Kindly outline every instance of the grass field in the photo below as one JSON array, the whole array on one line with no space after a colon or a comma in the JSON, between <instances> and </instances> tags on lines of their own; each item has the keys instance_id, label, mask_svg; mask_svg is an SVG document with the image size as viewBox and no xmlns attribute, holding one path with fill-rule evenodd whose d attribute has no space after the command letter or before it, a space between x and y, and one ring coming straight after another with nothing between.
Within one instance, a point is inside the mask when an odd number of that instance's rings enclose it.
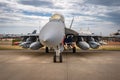
<instances>
[{"instance_id":1,"label":"grass field","mask_svg":"<svg viewBox=\"0 0 120 80\"><path fill-rule=\"evenodd\" d=\"M18 46L6 45L0 45L0 50L11 50L18 49L22 49L22 48Z\"/></svg>"},{"instance_id":2,"label":"grass field","mask_svg":"<svg viewBox=\"0 0 120 80\"><path fill-rule=\"evenodd\" d=\"M113 45L108 46L110 45L106 45L104 46L99 47L101 48L95 49L89 49L92 50L119 50L120 52L120 45L118 46L119 45L114 46L116 45L111 46ZM19 46L6 45L0 45L0 50L14 50L19 49L17 50L22 49L24 49Z\"/></svg>"},{"instance_id":3,"label":"grass field","mask_svg":"<svg viewBox=\"0 0 120 80\"><path fill-rule=\"evenodd\" d=\"M105 45L103 46L102 46L98 49L101 50L120 50L120 45Z\"/></svg>"},{"instance_id":4,"label":"grass field","mask_svg":"<svg viewBox=\"0 0 120 80\"><path fill-rule=\"evenodd\" d=\"M0 50L10 50L19 49L23 49L19 46L15 46L17 45L12 46L12 40L7 40L9 41L4 40L2 41L0 41ZM120 52L120 42L108 42L108 44L107 45L99 46L101 47L97 49L98 50L119 50ZM89 49L92 50L96 50L96 49ZM81 50L79 48L76 49Z\"/></svg>"}]
</instances>

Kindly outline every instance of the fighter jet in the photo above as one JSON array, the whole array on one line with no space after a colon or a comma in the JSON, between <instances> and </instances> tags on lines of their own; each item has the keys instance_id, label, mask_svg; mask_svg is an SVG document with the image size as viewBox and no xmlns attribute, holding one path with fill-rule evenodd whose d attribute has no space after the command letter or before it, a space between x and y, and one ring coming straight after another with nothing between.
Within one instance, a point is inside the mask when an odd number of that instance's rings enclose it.
<instances>
[{"instance_id":1,"label":"fighter jet","mask_svg":"<svg viewBox=\"0 0 120 80\"><path fill-rule=\"evenodd\" d=\"M96 49L99 48L100 44L99 42L100 42L99 36L93 35L83 35L82 33L82 35L77 32L76 31L71 29L71 25L70 24L70 28L66 28L64 16L63 18L63 15L59 14L55 14L50 17L52 18L50 18L48 23L46 23L46 25L40 30L39 34L34 34L36 33L35 30L33 34L29 34L26 38L26 36L23 36L23 42L19 45L22 46L24 48L29 48L33 50L39 50L37 49L44 47L42 46L46 46L46 49L45 50L47 54L49 52L49 48L53 47L52 48L54 49L55 53L53 57L53 62L60 62L64 61L62 59L62 52L63 52L65 48L64 47L65 45L70 46L71 46L73 54L74 53L76 52L76 48L75 45L80 48L84 50L88 50L90 48ZM72 22L70 23L73 23L73 19Z\"/></svg>"}]
</instances>

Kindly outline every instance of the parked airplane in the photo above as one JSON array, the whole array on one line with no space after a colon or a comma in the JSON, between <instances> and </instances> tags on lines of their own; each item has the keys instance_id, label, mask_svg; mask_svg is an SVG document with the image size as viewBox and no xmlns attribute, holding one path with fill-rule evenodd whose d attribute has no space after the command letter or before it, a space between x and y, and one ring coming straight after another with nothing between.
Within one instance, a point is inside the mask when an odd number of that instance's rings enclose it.
<instances>
[{"instance_id":1,"label":"parked airplane","mask_svg":"<svg viewBox=\"0 0 120 80\"><path fill-rule=\"evenodd\" d=\"M64 46L66 43L69 47L71 44L73 51L74 54L76 52L76 48L74 43L73 45L73 42L76 43L76 45L80 48L84 50L88 50L90 47L94 49L95 49L99 48L100 44L99 41L102 41L99 38L99 36L93 35L83 35L82 33L82 35L75 31L70 28L66 28L65 23L64 17L62 15L58 14L55 14L50 17L52 18L50 18L48 23L41 29L39 34L34 34L36 33L35 30L33 34L29 34L28 36L23 36L23 42L19 45L22 46L24 48L29 48L33 50L36 50L43 47L44 46L46 46L46 50L47 54L49 51L49 47L51 47L55 50L55 54L53 58L54 63L55 62L60 61L58 62L62 62L62 53L64 50ZM72 21L73 23L73 20Z\"/></svg>"}]
</instances>

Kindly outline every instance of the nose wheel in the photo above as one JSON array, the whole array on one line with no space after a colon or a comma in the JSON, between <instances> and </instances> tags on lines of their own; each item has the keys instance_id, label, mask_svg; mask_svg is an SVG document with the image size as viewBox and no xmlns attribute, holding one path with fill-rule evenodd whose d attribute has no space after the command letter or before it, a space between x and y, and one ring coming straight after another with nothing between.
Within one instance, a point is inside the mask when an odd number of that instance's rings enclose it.
<instances>
[{"instance_id":1,"label":"nose wheel","mask_svg":"<svg viewBox=\"0 0 120 80\"><path fill-rule=\"evenodd\" d=\"M54 63L58 62L62 63L62 54L61 53L58 55L55 54L53 58L53 62L56 62Z\"/></svg>"}]
</instances>

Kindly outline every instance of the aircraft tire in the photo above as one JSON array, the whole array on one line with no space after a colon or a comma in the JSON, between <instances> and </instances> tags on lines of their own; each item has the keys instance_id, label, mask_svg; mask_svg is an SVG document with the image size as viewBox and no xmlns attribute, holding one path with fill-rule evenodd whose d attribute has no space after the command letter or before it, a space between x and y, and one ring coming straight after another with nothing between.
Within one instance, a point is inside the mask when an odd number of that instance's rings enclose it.
<instances>
[{"instance_id":1,"label":"aircraft tire","mask_svg":"<svg viewBox=\"0 0 120 80\"><path fill-rule=\"evenodd\" d=\"M49 53L49 50L47 46L46 49L46 53Z\"/></svg>"},{"instance_id":2,"label":"aircraft tire","mask_svg":"<svg viewBox=\"0 0 120 80\"><path fill-rule=\"evenodd\" d=\"M73 47L73 53L76 53L76 47Z\"/></svg>"},{"instance_id":3,"label":"aircraft tire","mask_svg":"<svg viewBox=\"0 0 120 80\"><path fill-rule=\"evenodd\" d=\"M53 62L56 62L56 55L54 55L53 60Z\"/></svg>"},{"instance_id":4,"label":"aircraft tire","mask_svg":"<svg viewBox=\"0 0 120 80\"><path fill-rule=\"evenodd\" d=\"M59 60L60 58L60 63L62 63L62 55L60 53Z\"/></svg>"}]
</instances>

